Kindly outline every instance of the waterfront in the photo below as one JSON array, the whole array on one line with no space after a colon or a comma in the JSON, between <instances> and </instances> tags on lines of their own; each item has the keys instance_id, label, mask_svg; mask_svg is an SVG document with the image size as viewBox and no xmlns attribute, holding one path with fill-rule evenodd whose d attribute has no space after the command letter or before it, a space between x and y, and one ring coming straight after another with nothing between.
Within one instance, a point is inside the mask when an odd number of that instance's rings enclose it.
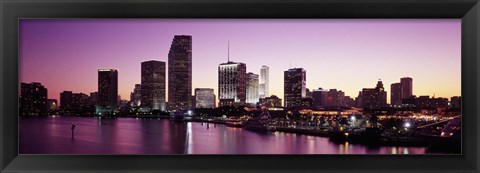
<instances>
[{"instance_id":1,"label":"waterfront","mask_svg":"<svg viewBox=\"0 0 480 173\"><path fill-rule=\"evenodd\" d=\"M364 145L332 142L328 138L290 133L277 132L269 134L264 134L253 132L240 128L236 128L219 125L194 122L175 122L164 119L146 119L128 118L102 119L87 117L59 116L51 116L40 118L19 118L19 131L20 139L19 144L20 154L430 154L425 147L406 147L386 146L370 147ZM71 124L76 126L73 139L71 133Z\"/></svg>"}]
</instances>

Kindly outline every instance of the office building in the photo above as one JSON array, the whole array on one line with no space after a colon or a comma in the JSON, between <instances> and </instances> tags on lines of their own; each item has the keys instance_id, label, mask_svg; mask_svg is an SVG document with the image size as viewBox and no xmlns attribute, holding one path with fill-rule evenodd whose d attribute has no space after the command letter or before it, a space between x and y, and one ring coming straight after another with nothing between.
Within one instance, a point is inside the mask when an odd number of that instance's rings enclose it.
<instances>
[{"instance_id":1,"label":"office building","mask_svg":"<svg viewBox=\"0 0 480 173\"><path fill-rule=\"evenodd\" d=\"M246 74L246 102L252 105L256 105L259 101L259 91L258 93L259 85L259 75L250 72Z\"/></svg>"},{"instance_id":2,"label":"office building","mask_svg":"<svg viewBox=\"0 0 480 173\"><path fill-rule=\"evenodd\" d=\"M166 111L166 75L166 71L165 62L152 60L150 61L146 61L141 63L141 82L140 86L136 85L134 93L134 104L139 104L146 111L158 110L162 111ZM138 93L142 93L140 95L140 100L138 97ZM176 92L174 90L169 92Z\"/></svg>"},{"instance_id":3,"label":"office building","mask_svg":"<svg viewBox=\"0 0 480 173\"><path fill-rule=\"evenodd\" d=\"M99 69L98 72L98 100L97 109L96 113L99 114L112 114L116 112L118 107L118 70L114 69Z\"/></svg>"},{"instance_id":4,"label":"office building","mask_svg":"<svg viewBox=\"0 0 480 173\"><path fill-rule=\"evenodd\" d=\"M259 88L259 98L269 97L269 67L264 65L263 65L260 70Z\"/></svg>"},{"instance_id":5,"label":"office building","mask_svg":"<svg viewBox=\"0 0 480 173\"><path fill-rule=\"evenodd\" d=\"M284 72L284 104L285 107L292 107L301 106L302 98L306 98L306 71L302 68L294 68L288 70Z\"/></svg>"},{"instance_id":6,"label":"office building","mask_svg":"<svg viewBox=\"0 0 480 173\"><path fill-rule=\"evenodd\" d=\"M244 63L227 61L227 63L223 63L219 65L218 70L218 86L219 106L233 106L242 105L246 103L246 66Z\"/></svg>"},{"instance_id":7,"label":"office building","mask_svg":"<svg viewBox=\"0 0 480 173\"><path fill-rule=\"evenodd\" d=\"M174 110L185 110L191 107L192 83L192 37L185 35L176 35L173 39L168 56L168 95L169 109Z\"/></svg>"},{"instance_id":8,"label":"office building","mask_svg":"<svg viewBox=\"0 0 480 173\"><path fill-rule=\"evenodd\" d=\"M368 109L373 110L383 108L387 106L387 101L386 92L384 89L383 84L381 80L379 80L375 88L366 88L362 89L361 96L362 102L362 106L364 109Z\"/></svg>"},{"instance_id":9,"label":"office building","mask_svg":"<svg viewBox=\"0 0 480 173\"><path fill-rule=\"evenodd\" d=\"M214 89L210 88L196 88L195 91L195 107L198 108L215 108L216 97L214 94Z\"/></svg>"},{"instance_id":10,"label":"office building","mask_svg":"<svg viewBox=\"0 0 480 173\"><path fill-rule=\"evenodd\" d=\"M48 110L47 97L48 93L47 88L46 88L40 83L34 82L32 83L21 83L20 104L20 112L21 116L43 116L48 114Z\"/></svg>"}]
</instances>

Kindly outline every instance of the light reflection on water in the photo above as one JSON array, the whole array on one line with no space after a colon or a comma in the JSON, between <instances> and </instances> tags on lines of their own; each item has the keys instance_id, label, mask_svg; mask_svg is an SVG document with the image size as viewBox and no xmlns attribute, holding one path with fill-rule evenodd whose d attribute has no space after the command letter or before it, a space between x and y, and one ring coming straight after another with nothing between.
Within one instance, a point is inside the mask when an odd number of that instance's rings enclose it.
<instances>
[{"instance_id":1,"label":"light reflection on water","mask_svg":"<svg viewBox=\"0 0 480 173\"><path fill-rule=\"evenodd\" d=\"M20 154L425 154L425 148L421 147L369 147L346 142L340 144L329 141L328 138L293 134L289 133L277 132L269 134L260 134L242 129L210 124L207 129L207 123L193 123L173 122L168 120L127 118L107 119L72 117L56 117L43 118L20 118ZM73 122L76 126L74 138L72 138L70 129Z\"/></svg>"}]
</instances>

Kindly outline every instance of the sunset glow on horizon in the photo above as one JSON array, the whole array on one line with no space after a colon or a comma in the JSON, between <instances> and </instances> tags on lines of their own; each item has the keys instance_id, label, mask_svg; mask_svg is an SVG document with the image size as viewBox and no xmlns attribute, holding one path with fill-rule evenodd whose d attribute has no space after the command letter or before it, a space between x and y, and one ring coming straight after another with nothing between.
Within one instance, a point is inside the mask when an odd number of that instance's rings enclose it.
<instances>
[{"instance_id":1,"label":"sunset glow on horizon","mask_svg":"<svg viewBox=\"0 0 480 173\"><path fill-rule=\"evenodd\" d=\"M118 69L118 89L122 99L129 100L135 84L140 84L140 62L151 60L168 61L168 53L174 35L192 35L193 82L192 96L195 88L213 88L218 99L218 65L227 61L227 42L230 42L230 61L246 63L248 72L259 74L262 64L270 67L270 95L276 95L283 99L283 72L290 68L305 68L307 77L306 84L310 90L320 88L341 90L354 99L363 88L374 88L380 78L387 92L387 102L390 103L390 84L399 82L402 77L413 77L413 95L427 95L448 98L461 95L461 19L455 19L302 19L147 19L21 19L20 23L19 82L39 82L47 88L49 98L58 100L62 91L82 92L87 94L97 91L97 70L107 68Z\"/></svg>"}]
</instances>

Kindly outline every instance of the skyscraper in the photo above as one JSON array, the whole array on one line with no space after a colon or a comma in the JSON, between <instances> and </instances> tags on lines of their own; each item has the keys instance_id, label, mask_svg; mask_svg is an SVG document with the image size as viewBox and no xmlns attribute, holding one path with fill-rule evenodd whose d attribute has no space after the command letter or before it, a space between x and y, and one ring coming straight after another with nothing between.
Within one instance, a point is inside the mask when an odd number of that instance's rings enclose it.
<instances>
[{"instance_id":1,"label":"skyscraper","mask_svg":"<svg viewBox=\"0 0 480 173\"><path fill-rule=\"evenodd\" d=\"M413 94L413 79L409 77L405 77L401 78L400 82L402 86L402 99L406 98L410 98Z\"/></svg>"},{"instance_id":2,"label":"skyscraper","mask_svg":"<svg viewBox=\"0 0 480 173\"><path fill-rule=\"evenodd\" d=\"M47 90L44 86L39 83L34 82L32 83L21 83L20 107L20 114L23 116L38 116L47 115L48 111L47 96Z\"/></svg>"},{"instance_id":3,"label":"skyscraper","mask_svg":"<svg viewBox=\"0 0 480 173\"><path fill-rule=\"evenodd\" d=\"M401 106L402 104L402 96L403 92L402 88L403 88L401 83L395 83L391 84L391 99L390 104L394 106Z\"/></svg>"},{"instance_id":4,"label":"skyscraper","mask_svg":"<svg viewBox=\"0 0 480 173\"><path fill-rule=\"evenodd\" d=\"M166 84L165 85L166 77L165 73L166 69L165 66L165 62L152 60L150 61L146 61L141 63L141 82L140 86L141 100L140 104L146 111L155 110L166 111L166 92L165 88ZM138 86L136 86L137 91L138 90ZM169 92L175 92L174 90Z\"/></svg>"},{"instance_id":5,"label":"skyscraper","mask_svg":"<svg viewBox=\"0 0 480 173\"><path fill-rule=\"evenodd\" d=\"M210 88L196 88L195 91L195 107L198 108L215 108L215 104L216 98L214 94L214 89Z\"/></svg>"},{"instance_id":6,"label":"skyscraper","mask_svg":"<svg viewBox=\"0 0 480 173\"><path fill-rule=\"evenodd\" d=\"M260 73L259 90L259 97L261 98L268 97L269 95L269 67L264 65L264 66L261 67Z\"/></svg>"},{"instance_id":7,"label":"skyscraper","mask_svg":"<svg viewBox=\"0 0 480 173\"><path fill-rule=\"evenodd\" d=\"M98 72L98 101L96 114L104 113L113 113L117 111L118 100L118 70L116 69L99 69Z\"/></svg>"},{"instance_id":8,"label":"skyscraper","mask_svg":"<svg viewBox=\"0 0 480 173\"><path fill-rule=\"evenodd\" d=\"M218 68L218 74L219 102L219 106L225 106L238 105L245 104L246 100L246 64L238 62L234 62L228 61L230 62L220 64Z\"/></svg>"},{"instance_id":9,"label":"skyscraper","mask_svg":"<svg viewBox=\"0 0 480 173\"><path fill-rule=\"evenodd\" d=\"M288 70L284 72L284 99L285 101L284 106L286 107L290 107L301 106L302 97L303 98L307 97L306 96L306 71L302 68L294 68Z\"/></svg>"},{"instance_id":10,"label":"skyscraper","mask_svg":"<svg viewBox=\"0 0 480 173\"><path fill-rule=\"evenodd\" d=\"M259 75L250 72L246 74L246 93L247 91L246 98L246 102L253 105L256 105L257 102L259 102L259 91L258 93L259 85Z\"/></svg>"},{"instance_id":11,"label":"skyscraper","mask_svg":"<svg viewBox=\"0 0 480 173\"><path fill-rule=\"evenodd\" d=\"M172 110L184 110L190 108L192 89L192 37L185 35L176 35L173 39L168 56L168 98L169 108Z\"/></svg>"},{"instance_id":12,"label":"skyscraper","mask_svg":"<svg viewBox=\"0 0 480 173\"><path fill-rule=\"evenodd\" d=\"M390 104L396 106L402 106L402 101L403 99L407 99L413 96L413 79L409 77L404 77L400 79L400 83L395 83L391 84L391 99Z\"/></svg>"}]
</instances>

